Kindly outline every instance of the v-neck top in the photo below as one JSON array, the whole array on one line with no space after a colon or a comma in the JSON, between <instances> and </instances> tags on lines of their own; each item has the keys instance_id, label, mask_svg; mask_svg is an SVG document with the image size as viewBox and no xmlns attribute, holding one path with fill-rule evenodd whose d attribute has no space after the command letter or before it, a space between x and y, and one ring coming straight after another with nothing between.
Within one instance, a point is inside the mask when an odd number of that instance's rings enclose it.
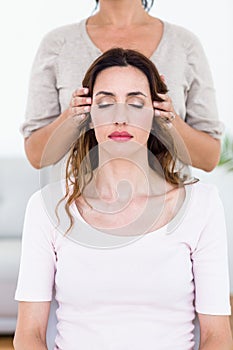
<instances>
[{"instance_id":1,"label":"v-neck top","mask_svg":"<svg viewBox=\"0 0 233 350\"><path fill-rule=\"evenodd\" d=\"M25 121L20 128L25 138L34 131L54 121L62 112L68 108L72 94L76 89L82 86L82 81L87 70L93 61L102 54L101 50L95 45L87 33L85 18L78 23L64 26L51 31L42 40L32 66L30 79ZM223 125L218 119L214 88L211 74L205 53L199 39L191 32L179 26L163 21L163 33L158 46L150 58L156 66L160 74L164 75L175 110L179 116L183 119L192 127L206 132L216 138L220 138L223 130Z\"/></svg>"}]
</instances>

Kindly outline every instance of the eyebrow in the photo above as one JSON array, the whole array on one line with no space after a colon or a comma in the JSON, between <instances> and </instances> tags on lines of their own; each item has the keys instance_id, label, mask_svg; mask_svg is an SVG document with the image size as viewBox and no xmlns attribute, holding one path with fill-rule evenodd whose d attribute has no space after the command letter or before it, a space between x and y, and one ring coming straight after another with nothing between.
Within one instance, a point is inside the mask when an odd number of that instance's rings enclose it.
<instances>
[{"instance_id":1,"label":"eyebrow","mask_svg":"<svg viewBox=\"0 0 233 350\"><path fill-rule=\"evenodd\" d=\"M135 92L130 92L126 95L129 96L136 96L141 95L145 97L146 97L148 96L143 93L139 91L133 91ZM97 96L102 94L108 96L115 96L115 94L111 92L105 91L100 91L96 93L95 96Z\"/></svg>"}]
</instances>

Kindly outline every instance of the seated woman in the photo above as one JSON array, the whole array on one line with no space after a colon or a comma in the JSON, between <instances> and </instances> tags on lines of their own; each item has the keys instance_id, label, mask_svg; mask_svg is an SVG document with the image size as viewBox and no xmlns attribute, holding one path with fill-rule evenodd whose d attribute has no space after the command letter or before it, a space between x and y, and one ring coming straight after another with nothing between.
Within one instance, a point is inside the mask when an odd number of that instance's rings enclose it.
<instances>
[{"instance_id":1,"label":"seated woman","mask_svg":"<svg viewBox=\"0 0 233 350\"><path fill-rule=\"evenodd\" d=\"M197 312L200 323L200 350L231 350L232 342L229 321L230 310L227 247L223 208L215 186L183 180L176 167L176 154L182 151L178 136L173 133L172 121L162 120L154 115L153 101L161 101L160 94L166 93L167 89L152 62L142 55L132 50L112 49L100 56L89 69L83 81L83 86L87 87L92 101L92 107L88 119L83 120L81 136L72 147L67 163L65 182L60 182L48 185L31 197L26 211L21 262L15 299L20 301L17 327L14 342L15 349L46 350L46 331L53 289L59 306L57 312L58 323L55 349L66 350L154 349L163 350L188 350L194 347L194 319Z\"/></svg>"}]
</instances>

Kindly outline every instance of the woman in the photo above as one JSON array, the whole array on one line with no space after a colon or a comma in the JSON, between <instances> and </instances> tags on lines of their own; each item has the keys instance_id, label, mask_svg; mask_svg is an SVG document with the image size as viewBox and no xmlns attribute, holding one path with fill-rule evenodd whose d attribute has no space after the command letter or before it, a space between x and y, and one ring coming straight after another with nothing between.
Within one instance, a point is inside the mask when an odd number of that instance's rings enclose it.
<instances>
[{"instance_id":1,"label":"woman","mask_svg":"<svg viewBox=\"0 0 233 350\"><path fill-rule=\"evenodd\" d=\"M184 186L179 174L175 172L176 150L167 121L155 117L153 109L153 101L161 101L160 94L166 93L167 89L152 62L140 53L132 50L112 49L100 56L87 71L83 84L88 87L92 102L91 112L81 125L80 137L73 145L67 162L66 187L62 183L47 185L45 189L33 195L29 202L25 219L21 263L16 298L20 301L17 327L14 342L15 350L25 349L41 350L47 349L45 336L54 283L59 307L57 311L58 323L55 349L66 350L85 349L160 349L193 349L193 322L196 311L199 317L201 336L200 350L231 350L232 342L228 316L230 312L226 238L223 209L215 187L198 183ZM60 202L60 189L65 194Z\"/></svg>"},{"instance_id":2,"label":"woman","mask_svg":"<svg viewBox=\"0 0 233 350\"><path fill-rule=\"evenodd\" d=\"M55 163L64 156L79 133L79 126L89 109L91 101L88 91L82 88L77 89L81 84L81 80L86 70L93 60L112 47L120 47L138 50L153 61L156 65L160 73L164 75L169 88L169 94L162 95L163 100L154 105L156 116L171 118L174 127L181 136L182 140L190 155L190 163L195 167L210 171L218 164L220 150L220 139L222 131L222 124L218 121L213 84L206 58L198 39L189 31L151 16L146 11L153 2L137 0L99 0L99 12L77 24L69 25L52 31L44 38L39 49L32 69L26 116L26 120L22 127L22 131L25 139L25 148L28 159L34 167L38 168ZM179 156L184 163L188 161ZM60 140L58 149L57 139Z\"/></svg>"}]
</instances>

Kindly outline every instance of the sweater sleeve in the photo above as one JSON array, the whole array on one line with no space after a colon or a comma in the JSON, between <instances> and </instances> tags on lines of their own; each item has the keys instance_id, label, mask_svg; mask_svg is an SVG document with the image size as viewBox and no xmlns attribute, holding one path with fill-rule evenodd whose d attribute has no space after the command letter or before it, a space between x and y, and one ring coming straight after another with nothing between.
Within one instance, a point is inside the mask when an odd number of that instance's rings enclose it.
<instances>
[{"instance_id":1,"label":"sweater sleeve","mask_svg":"<svg viewBox=\"0 0 233 350\"><path fill-rule=\"evenodd\" d=\"M215 91L212 76L205 52L198 38L194 34L190 33L190 37L186 44L187 69L186 71L187 79L189 82L189 90L187 91L186 110L186 121L191 127L205 132L216 138L221 138L224 128L223 123L219 121L216 100Z\"/></svg>"},{"instance_id":2,"label":"sweater sleeve","mask_svg":"<svg viewBox=\"0 0 233 350\"><path fill-rule=\"evenodd\" d=\"M216 187L213 186L205 209L206 211L206 216L205 225L199 237L196 247L192 253L193 269L195 288L195 303L196 311L199 313L214 315L231 315L229 283L228 258L227 239L223 205L219 197Z\"/></svg>"},{"instance_id":3,"label":"sweater sleeve","mask_svg":"<svg viewBox=\"0 0 233 350\"><path fill-rule=\"evenodd\" d=\"M20 129L24 137L30 136L32 132L54 121L60 113L59 95L57 87L57 62L64 40L60 37L56 30L54 30L46 35L43 39L40 45L34 60L31 71L29 85L29 90L27 100L25 122L22 124Z\"/></svg>"},{"instance_id":4,"label":"sweater sleeve","mask_svg":"<svg viewBox=\"0 0 233 350\"><path fill-rule=\"evenodd\" d=\"M21 301L51 301L54 282L54 277L56 269L56 254L54 248L54 231L44 207L41 192L36 192L30 199L27 206L23 231L20 267L17 286L15 295L15 299Z\"/></svg>"}]
</instances>

